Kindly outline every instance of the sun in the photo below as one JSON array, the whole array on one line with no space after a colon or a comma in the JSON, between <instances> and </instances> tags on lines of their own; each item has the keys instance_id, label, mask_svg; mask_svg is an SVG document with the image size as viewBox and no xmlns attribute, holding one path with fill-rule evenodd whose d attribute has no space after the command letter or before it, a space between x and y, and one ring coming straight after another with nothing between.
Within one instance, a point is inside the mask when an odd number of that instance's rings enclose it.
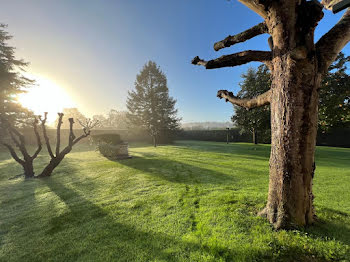
<instances>
[{"instance_id":1,"label":"sun","mask_svg":"<svg viewBox=\"0 0 350 262\"><path fill-rule=\"evenodd\" d=\"M37 115L41 115L45 112L48 112L48 124L53 123L57 117L57 112L62 112L63 108L69 108L77 106L65 90L53 81L45 77L31 74L25 76L36 81L36 85L25 90L28 92L20 94L17 99L21 105L33 111Z\"/></svg>"}]
</instances>

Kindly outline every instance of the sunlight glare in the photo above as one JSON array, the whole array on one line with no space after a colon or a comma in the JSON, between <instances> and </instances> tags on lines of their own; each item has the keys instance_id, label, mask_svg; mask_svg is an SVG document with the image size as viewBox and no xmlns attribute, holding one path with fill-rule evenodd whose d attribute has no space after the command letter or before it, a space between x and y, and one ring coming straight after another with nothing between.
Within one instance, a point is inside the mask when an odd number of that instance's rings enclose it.
<instances>
[{"instance_id":1,"label":"sunlight glare","mask_svg":"<svg viewBox=\"0 0 350 262\"><path fill-rule=\"evenodd\" d=\"M33 111L37 115L43 115L44 112L48 112L48 124L52 124L57 117L57 112L62 112L63 108L67 108L76 107L75 103L73 102L71 98L64 89L52 81L44 77L31 74L25 77L36 80L36 85L28 89L26 93L20 94L18 97L18 101L25 107Z\"/></svg>"}]
</instances>

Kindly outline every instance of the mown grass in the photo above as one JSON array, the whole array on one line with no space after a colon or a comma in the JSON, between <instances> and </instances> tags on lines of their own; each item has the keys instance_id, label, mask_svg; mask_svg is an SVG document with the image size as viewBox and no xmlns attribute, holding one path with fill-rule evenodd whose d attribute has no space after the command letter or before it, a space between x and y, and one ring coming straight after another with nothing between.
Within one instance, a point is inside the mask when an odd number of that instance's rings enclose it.
<instances>
[{"instance_id":1,"label":"mown grass","mask_svg":"<svg viewBox=\"0 0 350 262\"><path fill-rule=\"evenodd\" d=\"M21 168L4 153L0 154L0 261L6 261L350 261L350 149L319 147L316 156L317 166L314 184L315 201L319 222L312 227L291 231L274 231L266 221L256 215L266 202L268 186L268 161L270 149L268 145L230 144L207 142L180 141L173 145L154 148L150 146L134 147L130 149L134 158L117 162L106 159L90 148L82 146L67 156L51 178L26 180L22 178L10 179L21 172ZM36 163L39 170L48 159L43 154Z\"/></svg>"}]
</instances>

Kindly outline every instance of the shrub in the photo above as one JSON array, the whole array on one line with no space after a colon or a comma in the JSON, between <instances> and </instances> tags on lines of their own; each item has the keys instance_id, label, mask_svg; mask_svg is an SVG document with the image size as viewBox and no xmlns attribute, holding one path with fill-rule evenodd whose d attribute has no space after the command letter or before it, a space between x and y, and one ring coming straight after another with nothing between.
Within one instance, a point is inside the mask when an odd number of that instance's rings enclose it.
<instances>
[{"instance_id":1,"label":"shrub","mask_svg":"<svg viewBox=\"0 0 350 262\"><path fill-rule=\"evenodd\" d=\"M105 133L107 134L103 134L93 135L92 138L93 142L99 145L101 144L116 145L120 144L123 142L119 134L111 134Z\"/></svg>"},{"instance_id":2,"label":"shrub","mask_svg":"<svg viewBox=\"0 0 350 262\"><path fill-rule=\"evenodd\" d=\"M116 157L119 152L119 148L118 146L104 143L99 143L97 146L97 148L101 154L105 157L112 158Z\"/></svg>"}]
</instances>

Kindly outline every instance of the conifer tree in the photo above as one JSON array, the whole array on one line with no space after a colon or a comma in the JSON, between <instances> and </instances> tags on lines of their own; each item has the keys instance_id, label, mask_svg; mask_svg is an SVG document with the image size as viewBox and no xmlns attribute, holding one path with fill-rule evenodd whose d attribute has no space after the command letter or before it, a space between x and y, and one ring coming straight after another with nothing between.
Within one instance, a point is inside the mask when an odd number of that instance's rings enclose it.
<instances>
[{"instance_id":1,"label":"conifer tree","mask_svg":"<svg viewBox=\"0 0 350 262\"><path fill-rule=\"evenodd\" d=\"M31 127L33 119L31 112L21 106L16 100L16 96L24 91L26 87L32 85L33 81L23 76L22 72L28 64L22 60L15 57L15 48L8 45L8 41L13 37L6 32L6 25L0 23L0 113L1 117L15 126L20 125L22 126L28 122ZM4 130L0 126L0 132Z\"/></svg>"},{"instance_id":2,"label":"conifer tree","mask_svg":"<svg viewBox=\"0 0 350 262\"><path fill-rule=\"evenodd\" d=\"M172 132L177 130L179 127L179 119L177 116L177 109L175 109L176 100L169 96L169 90L167 86L167 80L165 75L156 64L155 62L150 61L144 65L144 66L140 73L137 75L135 83L135 89L128 93L127 104L128 113L127 115L130 126L130 128L141 128L147 130L153 139L154 146L156 146L160 134L169 138Z\"/></svg>"}]
</instances>

